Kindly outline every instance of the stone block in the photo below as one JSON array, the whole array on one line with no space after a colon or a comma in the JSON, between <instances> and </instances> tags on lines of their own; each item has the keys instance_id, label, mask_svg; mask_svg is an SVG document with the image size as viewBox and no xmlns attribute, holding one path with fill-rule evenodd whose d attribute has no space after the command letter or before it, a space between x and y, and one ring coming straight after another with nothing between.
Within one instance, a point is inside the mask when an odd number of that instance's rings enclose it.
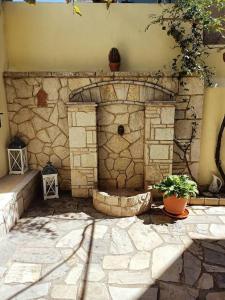
<instances>
[{"instance_id":1,"label":"stone block","mask_svg":"<svg viewBox=\"0 0 225 300\"><path fill-rule=\"evenodd\" d=\"M200 155L200 139L196 139L192 142L191 147L191 161L199 161Z\"/></svg>"},{"instance_id":2,"label":"stone block","mask_svg":"<svg viewBox=\"0 0 225 300\"><path fill-rule=\"evenodd\" d=\"M122 208L117 206L111 206L111 209L109 213L110 213L110 215L117 217L121 216Z\"/></svg>"},{"instance_id":3,"label":"stone block","mask_svg":"<svg viewBox=\"0 0 225 300\"><path fill-rule=\"evenodd\" d=\"M96 116L95 111L93 112L77 112L76 115L77 126L82 126L80 127L85 126L83 127L90 126L96 126Z\"/></svg>"},{"instance_id":4,"label":"stone block","mask_svg":"<svg viewBox=\"0 0 225 300\"><path fill-rule=\"evenodd\" d=\"M86 131L87 143L87 144L91 144L94 143L92 136L92 131Z\"/></svg>"},{"instance_id":5,"label":"stone block","mask_svg":"<svg viewBox=\"0 0 225 300\"><path fill-rule=\"evenodd\" d=\"M123 100L127 99L127 94L129 85L125 84L115 84L114 87L117 97L118 100Z\"/></svg>"},{"instance_id":6,"label":"stone block","mask_svg":"<svg viewBox=\"0 0 225 300\"><path fill-rule=\"evenodd\" d=\"M70 78L72 79L68 79L68 84L71 91L78 89L90 84L90 79L86 78Z\"/></svg>"},{"instance_id":7,"label":"stone block","mask_svg":"<svg viewBox=\"0 0 225 300\"><path fill-rule=\"evenodd\" d=\"M161 123L164 124L174 124L174 117L175 111L174 107L163 107L161 110Z\"/></svg>"},{"instance_id":8,"label":"stone block","mask_svg":"<svg viewBox=\"0 0 225 300\"><path fill-rule=\"evenodd\" d=\"M80 155L73 154L73 166L76 167L80 167L81 163L81 159Z\"/></svg>"},{"instance_id":9,"label":"stone block","mask_svg":"<svg viewBox=\"0 0 225 300\"><path fill-rule=\"evenodd\" d=\"M17 97L22 98L28 98L32 97L33 89L33 87L28 85L23 79L15 79L17 80L13 80L13 84L16 90Z\"/></svg>"},{"instance_id":10,"label":"stone block","mask_svg":"<svg viewBox=\"0 0 225 300\"><path fill-rule=\"evenodd\" d=\"M60 79L54 78L44 78L43 81L43 89L48 95L48 99L51 100L57 100L59 95L58 96L58 91L61 87L59 80Z\"/></svg>"},{"instance_id":11,"label":"stone block","mask_svg":"<svg viewBox=\"0 0 225 300\"><path fill-rule=\"evenodd\" d=\"M192 198L189 200L189 204L194 205L204 205L205 199L203 198Z\"/></svg>"},{"instance_id":12,"label":"stone block","mask_svg":"<svg viewBox=\"0 0 225 300\"><path fill-rule=\"evenodd\" d=\"M190 139L192 130L192 121L190 120L177 120L175 123L175 135L177 139Z\"/></svg>"},{"instance_id":13,"label":"stone block","mask_svg":"<svg viewBox=\"0 0 225 300\"><path fill-rule=\"evenodd\" d=\"M129 87L128 95L127 96L127 100L134 101L138 101L140 98L140 86L136 85L132 85L132 83Z\"/></svg>"},{"instance_id":14,"label":"stone block","mask_svg":"<svg viewBox=\"0 0 225 300\"><path fill-rule=\"evenodd\" d=\"M224 198L220 198L222 199L219 199L219 205L221 206L225 206L225 199Z\"/></svg>"},{"instance_id":15,"label":"stone block","mask_svg":"<svg viewBox=\"0 0 225 300\"><path fill-rule=\"evenodd\" d=\"M220 205L219 204L219 199L217 198L205 198L205 205L214 206Z\"/></svg>"},{"instance_id":16,"label":"stone block","mask_svg":"<svg viewBox=\"0 0 225 300\"><path fill-rule=\"evenodd\" d=\"M178 108L175 112L175 120L181 120L185 119L185 115L186 111L184 110L178 110Z\"/></svg>"},{"instance_id":17,"label":"stone block","mask_svg":"<svg viewBox=\"0 0 225 300\"><path fill-rule=\"evenodd\" d=\"M30 109L26 108L22 108L19 112L16 113L13 120L15 123L20 124L26 121L28 121L32 119L33 115L32 111Z\"/></svg>"},{"instance_id":18,"label":"stone block","mask_svg":"<svg viewBox=\"0 0 225 300\"><path fill-rule=\"evenodd\" d=\"M167 141L169 140L173 141L174 133L174 132L173 128L156 128L155 131L155 140L163 140Z\"/></svg>"},{"instance_id":19,"label":"stone block","mask_svg":"<svg viewBox=\"0 0 225 300\"><path fill-rule=\"evenodd\" d=\"M100 87L100 90L102 101L110 101L117 100L117 97L114 90L113 85L107 84L109 85L104 85Z\"/></svg>"},{"instance_id":20,"label":"stone block","mask_svg":"<svg viewBox=\"0 0 225 300\"><path fill-rule=\"evenodd\" d=\"M105 197L105 203L112 206L118 206L119 204L119 198L116 196L112 196L108 197Z\"/></svg>"},{"instance_id":21,"label":"stone block","mask_svg":"<svg viewBox=\"0 0 225 300\"><path fill-rule=\"evenodd\" d=\"M168 159L169 157L169 146L167 145L151 145L150 148L150 159Z\"/></svg>"},{"instance_id":22,"label":"stone block","mask_svg":"<svg viewBox=\"0 0 225 300\"><path fill-rule=\"evenodd\" d=\"M203 95L204 93L204 80L198 77L186 77L181 80L179 84L179 95Z\"/></svg>"},{"instance_id":23,"label":"stone block","mask_svg":"<svg viewBox=\"0 0 225 300\"><path fill-rule=\"evenodd\" d=\"M69 128L69 137L70 147L73 148L73 147L75 148L86 147L86 133L85 128L79 127L71 127L73 128Z\"/></svg>"},{"instance_id":24,"label":"stone block","mask_svg":"<svg viewBox=\"0 0 225 300\"><path fill-rule=\"evenodd\" d=\"M163 175L160 169L158 164L152 164L150 165L145 167L145 179L147 182L148 183L144 185L147 185L160 182L163 178Z\"/></svg>"},{"instance_id":25,"label":"stone block","mask_svg":"<svg viewBox=\"0 0 225 300\"><path fill-rule=\"evenodd\" d=\"M19 216L21 216L24 211L23 198L21 197L20 196L17 200L17 208Z\"/></svg>"},{"instance_id":26,"label":"stone block","mask_svg":"<svg viewBox=\"0 0 225 300\"><path fill-rule=\"evenodd\" d=\"M83 188L73 187L72 190L72 195L73 197L82 198L88 198L89 196L89 192L87 188Z\"/></svg>"},{"instance_id":27,"label":"stone block","mask_svg":"<svg viewBox=\"0 0 225 300\"><path fill-rule=\"evenodd\" d=\"M128 180L127 181L127 188L136 189L138 189L142 187L143 185L143 176L141 175L136 175L132 177Z\"/></svg>"},{"instance_id":28,"label":"stone block","mask_svg":"<svg viewBox=\"0 0 225 300\"><path fill-rule=\"evenodd\" d=\"M110 215L111 207L111 206L104 203L99 202L94 199L93 204L95 208L101 212L106 213L104 214Z\"/></svg>"},{"instance_id":29,"label":"stone block","mask_svg":"<svg viewBox=\"0 0 225 300\"><path fill-rule=\"evenodd\" d=\"M72 185L79 185L77 186L87 185L87 177L86 175L81 172L83 171L77 170L71 170L71 177Z\"/></svg>"},{"instance_id":30,"label":"stone block","mask_svg":"<svg viewBox=\"0 0 225 300\"><path fill-rule=\"evenodd\" d=\"M81 166L84 167L97 167L97 153L93 153L89 152L90 153L81 155Z\"/></svg>"},{"instance_id":31,"label":"stone block","mask_svg":"<svg viewBox=\"0 0 225 300\"><path fill-rule=\"evenodd\" d=\"M198 96L191 96L188 107L189 108L193 107L193 110L189 109L186 113L186 117L189 119L193 119L193 118L192 114L194 109L194 113L195 112L198 119L201 119L203 114L203 102L204 96L202 95Z\"/></svg>"}]
</instances>

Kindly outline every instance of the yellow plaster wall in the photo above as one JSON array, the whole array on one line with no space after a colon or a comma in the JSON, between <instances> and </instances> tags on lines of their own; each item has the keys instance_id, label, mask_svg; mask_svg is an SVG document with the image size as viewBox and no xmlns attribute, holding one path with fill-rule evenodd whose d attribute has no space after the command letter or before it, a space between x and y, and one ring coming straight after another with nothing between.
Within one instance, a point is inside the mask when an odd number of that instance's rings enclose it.
<instances>
[{"instance_id":1,"label":"yellow plaster wall","mask_svg":"<svg viewBox=\"0 0 225 300\"><path fill-rule=\"evenodd\" d=\"M140 4L113 4L108 11L104 4L79 4L83 17L72 14L72 6L61 3L40 3L34 7L23 3L5 3L5 30L8 65L7 70L16 71L93 71L108 70L108 53L110 48L114 46L120 50L122 59L121 70L126 71L156 71L169 64L171 60L175 55L172 42L160 28L156 26L145 33L145 28L149 21L149 14L160 12L160 5ZM209 183L212 173L216 170L214 162L214 155L216 139L221 120L225 112L225 64L222 58L222 52L213 52L207 62L216 69L216 80L219 84L219 88L208 89L205 96L200 169L200 181L204 184ZM225 144L221 152L225 153Z\"/></svg>"},{"instance_id":2,"label":"yellow plaster wall","mask_svg":"<svg viewBox=\"0 0 225 300\"><path fill-rule=\"evenodd\" d=\"M107 11L105 4L79 4L82 13L82 17L73 14L72 5L68 5L63 3L40 3L34 6L29 5L25 3L5 3L6 38L9 70L24 71L44 70L69 71L92 71L109 70L108 65L108 53L111 47L118 47L122 59L121 70L125 71L127 70L142 71L157 70L171 59L173 55L169 49L173 45L164 31L162 35L160 27L151 28L147 33L145 29L150 20L149 14L159 10L160 6L156 5L134 4L112 4Z\"/></svg>"},{"instance_id":3,"label":"yellow plaster wall","mask_svg":"<svg viewBox=\"0 0 225 300\"><path fill-rule=\"evenodd\" d=\"M4 114L1 117L2 125L0 129L0 177L4 176L7 172L8 168L7 164L6 147L9 137L9 130L8 123L7 108L5 94L3 80L3 72L5 68L5 59L4 42L3 21L3 12L0 4L0 112Z\"/></svg>"},{"instance_id":4,"label":"yellow plaster wall","mask_svg":"<svg viewBox=\"0 0 225 300\"><path fill-rule=\"evenodd\" d=\"M199 171L201 183L206 184L210 181L212 173L218 174L214 159L215 155L215 150L217 141L217 137L223 118L225 114L225 88L216 88L212 89L207 89L204 102L204 107L202 132L201 145L201 150L200 171ZM223 167L225 172L225 134L224 132L222 145L221 150L221 158Z\"/></svg>"}]
</instances>

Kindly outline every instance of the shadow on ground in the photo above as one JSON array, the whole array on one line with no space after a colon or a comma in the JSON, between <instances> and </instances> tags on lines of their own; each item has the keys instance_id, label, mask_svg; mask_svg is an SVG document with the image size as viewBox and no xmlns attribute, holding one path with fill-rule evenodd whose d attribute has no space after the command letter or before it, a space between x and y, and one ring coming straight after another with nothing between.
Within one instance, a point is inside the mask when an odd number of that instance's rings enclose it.
<instances>
[{"instance_id":1,"label":"shadow on ground","mask_svg":"<svg viewBox=\"0 0 225 300\"><path fill-rule=\"evenodd\" d=\"M115 285L111 285L114 289L113 300L173 300L174 298L188 300L196 299L201 300L221 300L225 299L225 239L211 239L207 238L199 239L191 239L187 237L183 244L164 243L151 251L151 267L149 270L149 284L143 283L142 287L133 285L126 287ZM86 297L89 270L93 248L93 239L97 224L103 220L119 220L99 213L93 209L91 200L73 200L69 195L59 200L53 200L36 203L24 214L23 219L18 223L14 229L19 233L30 234L39 238L57 239L58 235L58 228L52 227L51 221L70 221L83 220L86 224L83 229L82 237L80 242L68 257L53 267L37 281L24 288L10 296L7 300L15 299L44 279L68 262L79 250L84 244L88 232L87 256L84 266L83 277L79 289L79 297L74 299L84 300ZM168 225L175 224L177 222L162 214L160 204L154 206L149 213L137 217L147 226ZM98 298L104 300L108 299Z\"/></svg>"}]
</instances>

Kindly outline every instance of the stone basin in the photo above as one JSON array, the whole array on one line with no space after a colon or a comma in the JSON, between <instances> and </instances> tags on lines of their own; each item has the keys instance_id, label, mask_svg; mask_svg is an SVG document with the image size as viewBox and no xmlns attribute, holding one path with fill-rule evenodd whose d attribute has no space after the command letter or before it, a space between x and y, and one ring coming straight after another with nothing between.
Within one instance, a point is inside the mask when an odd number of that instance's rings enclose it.
<instances>
[{"instance_id":1,"label":"stone basin","mask_svg":"<svg viewBox=\"0 0 225 300\"><path fill-rule=\"evenodd\" d=\"M107 215L111 216L120 217L124 217L133 216L141 214L145 212L151 208L152 200L151 192L132 190L124 190L126 189L118 190L120 189L114 190L104 191L97 189L93 189L93 204L95 209Z\"/></svg>"}]
</instances>

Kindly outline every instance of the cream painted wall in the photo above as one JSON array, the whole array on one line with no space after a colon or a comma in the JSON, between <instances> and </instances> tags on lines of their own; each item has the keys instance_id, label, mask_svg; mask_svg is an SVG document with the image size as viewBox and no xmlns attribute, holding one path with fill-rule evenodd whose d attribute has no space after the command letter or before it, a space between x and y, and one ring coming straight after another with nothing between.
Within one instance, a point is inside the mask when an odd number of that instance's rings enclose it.
<instances>
[{"instance_id":1,"label":"cream painted wall","mask_svg":"<svg viewBox=\"0 0 225 300\"><path fill-rule=\"evenodd\" d=\"M223 118L225 114L225 88L215 88L213 89L208 89L206 93L204 105L203 122L203 126L201 142L201 148L200 175L201 183L204 184L209 183L212 173L218 174L214 159L215 155L215 150L217 141L217 137ZM221 149L221 160L225 172L225 133L223 136L223 141Z\"/></svg>"},{"instance_id":2,"label":"cream painted wall","mask_svg":"<svg viewBox=\"0 0 225 300\"><path fill-rule=\"evenodd\" d=\"M71 5L52 3L41 3L35 6L31 6L24 3L5 3L5 30L8 65L7 70L16 71L93 71L108 70L108 53L110 48L114 46L119 48L122 59L121 71L157 71L165 65L169 66L171 60L175 55L172 42L160 28L156 26L145 33L145 28L149 21L150 13L160 13L160 5L140 4L113 4L108 11L104 4L79 4L83 17L73 15ZM220 88L207 89L204 106L204 122L202 130L202 145L201 149L200 180L203 184L209 183L212 174L216 169L214 161L215 144L218 131L222 118L225 113L225 64L222 58L222 52L212 51L207 63L216 68L216 81ZM221 152L225 153L225 144Z\"/></svg>"},{"instance_id":3,"label":"cream painted wall","mask_svg":"<svg viewBox=\"0 0 225 300\"><path fill-rule=\"evenodd\" d=\"M6 145L8 143L9 135L8 119L7 112L7 108L5 96L4 86L3 81L3 77L2 77L5 66L5 59L4 42L3 21L3 12L1 6L0 7L0 110L3 114L2 118L1 116L2 122L2 126L0 129L0 177L4 176L7 172L8 168L7 166Z\"/></svg>"},{"instance_id":4,"label":"cream painted wall","mask_svg":"<svg viewBox=\"0 0 225 300\"><path fill-rule=\"evenodd\" d=\"M159 11L160 6L156 5L134 4L112 4L107 11L105 4L79 4L83 16L73 15L72 5L62 4L52 4L42 3L35 6L31 6L24 3L5 3L6 41L9 66L9 70L24 71L38 70L93 71L108 70L108 53L111 47L115 46L120 50L122 61L121 69L140 71L158 70L162 65L167 64L173 55L169 49L172 45L171 41L164 32L162 33L159 27L152 28L147 32L145 32L146 25L149 23L149 14L155 11Z\"/></svg>"}]
</instances>

